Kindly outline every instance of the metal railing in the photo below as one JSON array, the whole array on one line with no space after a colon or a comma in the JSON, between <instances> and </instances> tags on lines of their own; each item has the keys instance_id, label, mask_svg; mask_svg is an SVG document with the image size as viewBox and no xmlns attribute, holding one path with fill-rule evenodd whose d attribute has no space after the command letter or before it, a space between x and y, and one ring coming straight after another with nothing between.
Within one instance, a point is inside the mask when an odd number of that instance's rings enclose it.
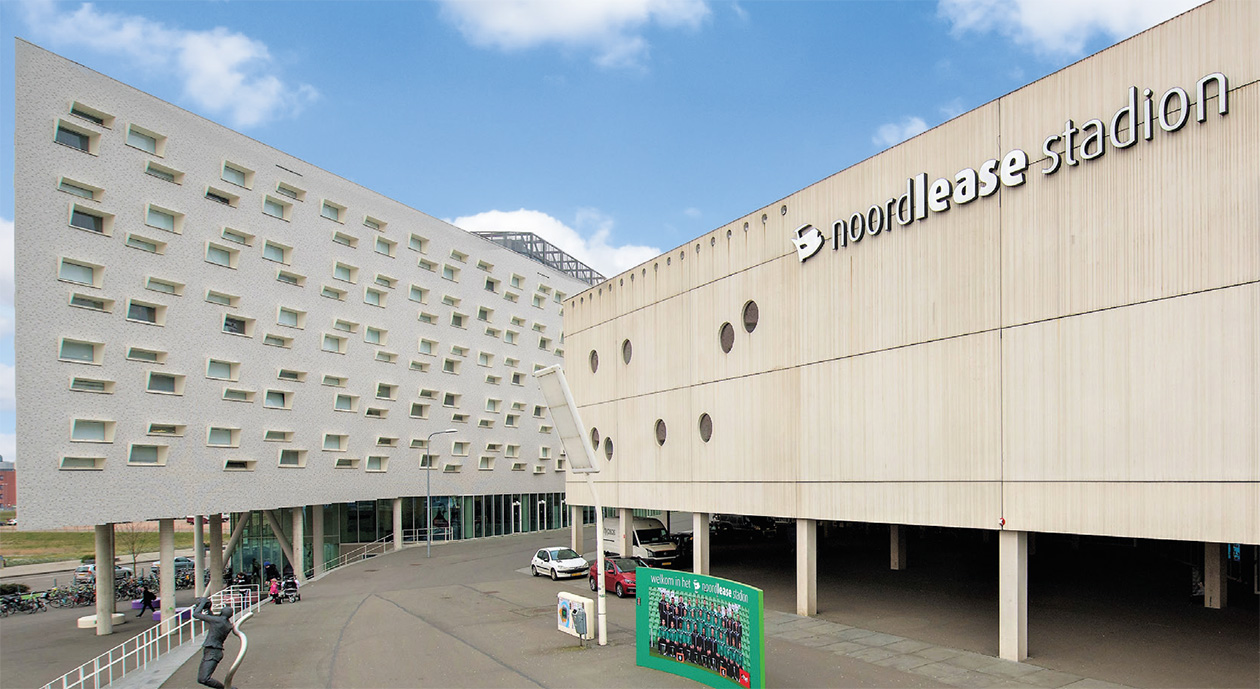
<instances>
[{"instance_id":1,"label":"metal railing","mask_svg":"<svg viewBox=\"0 0 1260 689\"><path fill-rule=\"evenodd\" d=\"M204 631L205 623L191 617L191 613L181 613L175 621L153 627L45 685L42 689L101 689L120 679L127 674L142 670L172 650L200 636ZM246 611L256 612L267 599L262 594L261 585L233 585L213 594L211 600L213 609L230 604L237 612L236 620ZM394 541L391 535L370 543L359 546L336 558L325 562L324 573L392 551ZM404 529L403 541L406 546L427 542L426 529ZM450 527L433 528L434 542L443 542L451 540L452 531Z\"/></svg>"},{"instance_id":2,"label":"metal railing","mask_svg":"<svg viewBox=\"0 0 1260 689\"><path fill-rule=\"evenodd\" d=\"M192 617L191 609L182 609L174 620L153 627L45 685L42 689L101 689L129 673L142 670L173 649L204 634L205 623ZM230 605L240 614L256 612L263 602L259 585L229 587L210 596L212 609Z\"/></svg>"}]
</instances>

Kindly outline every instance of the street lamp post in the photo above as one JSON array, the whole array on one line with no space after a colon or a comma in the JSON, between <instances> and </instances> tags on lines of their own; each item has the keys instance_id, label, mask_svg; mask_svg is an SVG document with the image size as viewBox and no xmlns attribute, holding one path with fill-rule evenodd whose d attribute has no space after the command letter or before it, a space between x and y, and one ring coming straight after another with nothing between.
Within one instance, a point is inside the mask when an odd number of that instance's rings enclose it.
<instances>
[{"instance_id":1,"label":"street lamp post","mask_svg":"<svg viewBox=\"0 0 1260 689\"><path fill-rule=\"evenodd\" d=\"M432 534L431 489L430 490L431 482L430 476L433 469L432 462L432 449L431 445L433 437L438 435L456 433L458 429L448 429L435 432L429 434L426 443L426 558L431 557Z\"/></svg>"}]
</instances>

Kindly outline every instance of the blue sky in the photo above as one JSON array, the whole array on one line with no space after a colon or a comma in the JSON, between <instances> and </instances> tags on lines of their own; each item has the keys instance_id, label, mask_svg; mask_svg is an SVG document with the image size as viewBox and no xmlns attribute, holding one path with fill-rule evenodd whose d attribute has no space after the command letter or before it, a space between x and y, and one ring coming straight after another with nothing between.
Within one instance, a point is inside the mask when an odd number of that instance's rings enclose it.
<instances>
[{"instance_id":1,"label":"blue sky","mask_svg":"<svg viewBox=\"0 0 1260 689\"><path fill-rule=\"evenodd\" d=\"M895 2L660 0L437 0L430 2L40 2L0 1L0 173L10 182L0 186L0 454L14 458L13 291L13 38L23 38L464 229L526 230L539 233L609 276L646 260L1198 4L1197 0L935 0Z\"/></svg>"}]
</instances>

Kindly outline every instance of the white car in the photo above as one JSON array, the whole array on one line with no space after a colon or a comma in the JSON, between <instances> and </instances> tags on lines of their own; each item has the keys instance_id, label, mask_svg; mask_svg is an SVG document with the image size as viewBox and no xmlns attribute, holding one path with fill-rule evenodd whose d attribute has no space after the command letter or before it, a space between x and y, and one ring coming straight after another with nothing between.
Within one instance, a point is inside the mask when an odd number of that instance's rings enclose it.
<instances>
[{"instance_id":1,"label":"white car","mask_svg":"<svg viewBox=\"0 0 1260 689\"><path fill-rule=\"evenodd\" d=\"M539 576L548 572L553 581L561 577L567 577L586 576L590 566L589 562L573 550L566 547L551 547L538 550L531 561L531 571L534 576Z\"/></svg>"}]
</instances>

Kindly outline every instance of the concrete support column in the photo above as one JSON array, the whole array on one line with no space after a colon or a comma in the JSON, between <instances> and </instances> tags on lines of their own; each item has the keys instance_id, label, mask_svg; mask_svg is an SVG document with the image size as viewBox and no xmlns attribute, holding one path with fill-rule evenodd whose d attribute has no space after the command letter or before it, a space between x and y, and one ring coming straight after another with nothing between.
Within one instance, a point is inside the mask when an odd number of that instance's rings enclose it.
<instances>
[{"instance_id":1,"label":"concrete support column","mask_svg":"<svg viewBox=\"0 0 1260 689\"><path fill-rule=\"evenodd\" d=\"M1227 606L1227 553L1225 544L1213 543L1204 543L1204 604L1206 608L1221 609Z\"/></svg>"},{"instance_id":2,"label":"concrete support column","mask_svg":"<svg viewBox=\"0 0 1260 689\"><path fill-rule=\"evenodd\" d=\"M292 517L292 535L293 559L292 564L295 578L300 582L305 582L305 557L304 544L305 540L303 514L304 510L302 506L291 507ZM395 516L396 524L400 518Z\"/></svg>"},{"instance_id":3,"label":"concrete support column","mask_svg":"<svg viewBox=\"0 0 1260 689\"><path fill-rule=\"evenodd\" d=\"M172 622L176 617L175 594L174 538L174 526L173 519L167 518L159 520L159 586L161 633L169 631L172 627Z\"/></svg>"},{"instance_id":4,"label":"concrete support column","mask_svg":"<svg viewBox=\"0 0 1260 689\"><path fill-rule=\"evenodd\" d=\"M813 616L817 614L817 520L809 519L797 519L796 569L797 579L796 585L797 595L797 614L801 616Z\"/></svg>"},{"instance_id":5,"label":"concrete support column","mask_svg":"<svg viewBox=\"0 0 1260 689\"><path fill-rule=\"evenodd\" d=\"M1017 662L1027 659L1027 531L1000 531L999 536L999 654L1001 658Z\"/></svg>"},{"instance_id":6,"label":"concrete support column","mask_svg":"<svg viewBox=\"0 0 1260 689\"><path fill-rule=\"evenodd\" d=\"M633 516L632 509L628 508L618 508L620 530L619 551L622 557L633 557Z\"/></svg>"},{"instance_id":7,"label":"concrete support column","mask_svg":"<svg viewBox=\"0 0 1260 689\"><path fill-rule=\"evenodd\" d=\"M200 595L204 588L206 566L204 534L205 520L203 515L196 515L194 519L194 557L194 593Z\"/></svg>"},{"instance_id":8,"label":"concrete support column","mask_svg":"<svg viewBox=\"0 0 1260 689\"><path fill-rule=\"evenodd\" d=\"M402 497L397 497L392 500L392 519L393 547L394 551L402 550L403 544L402 501Z\"/></svg>"},{"instance_id":9,"label":"concrete support column","mask_svg":"<svg viewBox=\"0 0 1260 689\"><path fill-rule=\"evenodd\" d=\"M325 566L324 555L324 506L321 504L311 505L312 513L312 518L311 522L313 547L313 574L315 578L323 575Z\"/></svg>"},{"instance_id":10,"label":"concrete support column","mask_svg":"<svg viewBox=\"0 0 1260 689\"><path fill-rule=\"evenodd\" d=\"M582 553L584 544L584 526L582 522L582 506L574 505L570 505L570 546L575 552Z\"/></svg>"},{"instance_id":11,"label":"concrete support column","mask_svg":"<svg viewBox=\"0 0 1260 689\"><path fill-rule=\"evenodd\" d=\"M900 525L890 525L890 568L893 570L903 570L907 568L907 541L905 532Z\"/></svg>"},{"instance_id":12,"label":"concrete support column","mask_svg":"<svg viewBox=\"0 0 1260 689\"><path fill-rule=\"evenodd\" d=\"M710 513L693 513L692 522L693 546L693 573L707 575L710 571L709 563L710 545L710 538L709 525Z\"/></svg>"},{"instance_id":13,"label":"concrete support column","mask_svg":"<svg viewBox=\"0 0 1260 689\"><path fill-rule=\"evenodd\" d=\"M222 519L222 513L215 513L210 515L209 542L210 550L209 554L210 584L207 595L224 589L223 572L224 563L223 558Z\"/></svg>"},{"instance_id":14,"label":"concrete support column","mask_svg":"<svg viewBox=\"0 0 1260 689\"><path fill-rule=\"evenodd\" d=\"M113 632L113 623L112 616L115 610L114 581L114 573L113 524L95 525L95 547L96 629L96 635L107 635Z\"/></svg>"}]
</instances>

